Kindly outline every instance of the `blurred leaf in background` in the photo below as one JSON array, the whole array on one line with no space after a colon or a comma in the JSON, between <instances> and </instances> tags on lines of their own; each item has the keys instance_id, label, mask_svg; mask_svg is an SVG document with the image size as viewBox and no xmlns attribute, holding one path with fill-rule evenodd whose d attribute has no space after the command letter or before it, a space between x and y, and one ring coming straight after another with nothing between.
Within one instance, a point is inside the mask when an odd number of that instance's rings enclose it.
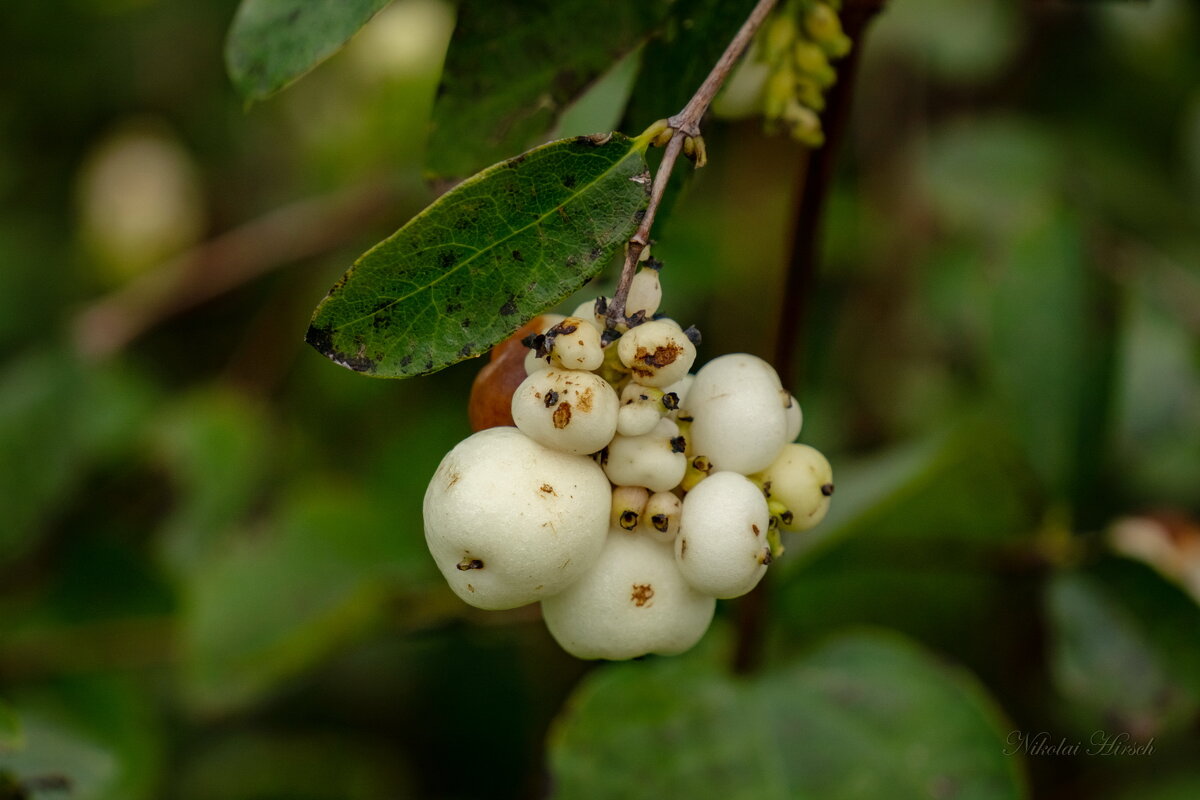
<instances>
[{"instance_id":1,"label":"blurred leaf in background","mask_svg":"<svg viewBox=\"0 0 1200 800\"><path fill-rule=\"evenodd\" d=\"M551 737L551 762L555 777L554 796L576 798L631 797L756 798L929 797L946 793L965 798L1019 798L1027 795L1017 761L1004 755L1009 724L997 714L993 702L968 675L948 668L902 638L875 634L852 634L828 641L806 656L749 680L735 680L695 656L607 668L581 683Z\"/></svg>"},{"instance_id":2,"label":"blurred leaf in background","mask_svg":"<svg viewBox=\"0 0 1200 800\"><path fill-rule=\"evenodd\" d=\"M586 87L637 46L661 19L669 4L660 0L621 0L600 4L581 0L531 1L497 0L463 0L433 114L428 167L435 176L462 177L537 145L566 105L579 96ZM641 129L625 131L636 136Z\"/></svg>"},{"instance_id":3,"label":"blurred leaf in background","mask_svg":"<svg viewBox=\"0 0 1200 800\"><path fill-rule=\"evenodd\" d=\"M299 77L335 52L375 14L392 0L357 0L312 3L299 0L248 0L240 5L231 27L226 47L226 59L231 79L248 102L265 98Z\"/></svg>"},{"instance_id":4,"label":"blurred leaf in background","mask_svg":"<svg viewBox=\"0 0 1200 800\"><path fill-rule=\"evenodd\" d=\"M1195 798L1200 663L1194 531L1200 530L1200 46L1200 11L1193 2L1012 4L991 0L891 0L859 45L852 116L832 180L818 274L805 300L801 367L793 389L805 408L803 439L830 454L838 489L827 521L790 541L770 580L763 670L747 677L727 673L736 609L723 606L716 632L690 656L616 665L578 663L557 649L532 608L487 615L462 607L438 578L425 552L420 511L425 484L444 452L468 433L464 403L478 360L414 381L366 381L321 359L302 343L313 307L349 265L435 199L425 171L461 176L554 137L622 127L629 135L679 109L751 3L521 3L82 0L65 4L9 3L0 30L0 418L0 790L107 800L283 798L749 796ZM704 131L711 161L665 211L654 233L669 313L704 330L701 360L738 349L770 357L807 154L750 120L711 120ZM1155 743L1151 757L1004 755L1013 729L1084 740L1100 729ZM96 308L112 310L129 337L83 323ZM612 284L604 274L565 310Z\"/></svg>"}]
</instances>

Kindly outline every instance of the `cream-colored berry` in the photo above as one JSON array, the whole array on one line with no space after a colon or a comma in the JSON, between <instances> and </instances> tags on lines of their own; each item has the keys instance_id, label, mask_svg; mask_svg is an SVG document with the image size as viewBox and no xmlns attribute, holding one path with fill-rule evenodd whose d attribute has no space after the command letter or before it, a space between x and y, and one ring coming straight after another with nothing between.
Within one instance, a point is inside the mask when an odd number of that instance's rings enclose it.
<instances>
[{"instance_id":1,"label":"cream-colored berry","mask_svg":"<svg viewBox=\"0 0 1200 800\"><path fill-rule=\"evenodd\" d=\"M643 267L633 277L630 283L626 302L625 311L627 317L634 317L640 314L648 321L657 311L662 299L662 292L658 270L651 267Z\"/></svg>"},{"instance_id":2,"label":"cream-colored berry","mask_svg":"<svg viewBox=\"0 0 1200 800\"><path fill-rule=\"evenodd\" d=\"M789 422L781 397L782 388L775 370L763 360L748 354L731 354L712 360L700 370L687 394L686 413L693 420L690 431L692 452L707 457L715 469L733 471L746 475L763 469L773 461L787 441Z\"/></svg>"},{"instance_id":3,"label":"cream-colored berry","mask_svg":"<svg viewBox=\"0 0 1200 800\"><path fill-rule=\"evenodd\" d=\"M602 303L601 308L607 303L606 299L601 297L587 300L579 304L573 311L570 316L580 318L586 321L599 332L603 332L604 328L604 319L602 315L597 315L596 312L598 302Z\"/></svg>"},{"instance_id":4,"label":"cream-colored berry","mask_svg":"<svg viewBox=\"0 0 1200 800\"><path fill-rule=\"evenodd\" d=\"M564 319L548 330L546 334L551 363L565 369L582 370L597 370L605 360L600 339L600 333L596 326L588 323L582 318L573 316Z\"/></svg>"},{"instance_id":5,"label":"cream-colored berry","mask_svg":"<svg viewBox=\"0 0 1200 800\"><path fill-rule=\"evenodd\" d=\"M664 387L679 381L687 374L695 360L696 354L695 347L687 336L674 321L666 319L649 321L632 328L617 341L618 353L621 361L630 371L637 382L647 386Z\"/></svg>"},{"instance_id":6,"label":"cream-colored berry","mask_svg":"<svg viewBox=\"0 0 1200 800\"><path fill-rule=\"evenodd\" d=\"M539 356L536 350L531 348L525 356L525 370L527 375L537 371L549 368L550 364L550 356ZM560 314L543 314L543 323L535 334L544 336L550 329L566 318Z\"/></svg>"},{"instance_id":7,"label":"cream-colored berry","mask_svg":"<svg viewBox=\"0 0 1200 800\"><path fill-rule=\"evenodd\" d=\"M797 399L785 390L782 390L785 407L786 428L785 439L786 442L794 442L799 435L801 431L803 423L803 415L801 407Z\"/></svg>"},{"instance_id":8,"label":"cream-colored berry","mask_svg":"<svg viewBox=\"0 0 1200 800\"><path fill-rule=\"evenodd\" d=\"M612 438L616 430L619 399L611 385L595 374L587 371L552 368L531 373L514 393L512 401L512 416L517 427L528 436L541 444L572 454L589 454L602 449Z\"/></svg>"},{"instance_id":9,"label":"cream-colored berry","mask_svg":"<svg viewBox=\"0 0 1200 800\"><path fill-rule=\"evenodd\" d=\"M640 530L658 541L666 543L672 542L675 538L680 526L680 519L682 508L682 502L673 492L657 492L649 496L641 516L641 525Z\"/></svg>"},{"instance_id":10,"label":"cream-colored berry","mask_svg":"<svg viewBox=\"0 0 1200 800\"><path fill-rule=\"evenodd\" d=\"M810 529L823 520L829 508L834 488L832 470L828 460L816 449L808 445L793 443L786 446L772 464L753 478L762 485L770 500L780 502L790 514L781 516L781 527L787 531L796 532Z\"/></svg>"},{"instance_id":11,"label":"cream-colored berry","mask_svg":"<svg viewBox=\"0 0 1200 800\"><path fill-rule=\"evenodd\" d=\"M559 594L544 599L542 605L543 617L550 632L563 649L579 658L623 660L651 653L674 655L685 651L697 643L709 626L715 609L715 600L696 591L684 580L677 567L670 546L639 535L630 535L619 529L609 533L604 549L590 570Z\"/></svg>"},{"instance_id":12,"label":"cream-colored berry","mask_svg":"<svg viewBox=\"0 0 1200 800\"><path fill-rule=\"evenodd\" d=\"M687 374L677 381L663 388L664 394L674 394L675 398L673 402L676 408L668 410L666 416L672 419L677 419L679 414L679 410L686 407L685 404L690 389L695 379L694 374Z\"/></svg>"},{"instance_id":13,"label":"cream-colored berry","mask_svg":"<svg viewBox=\"0 0 1200 800\"><path fill-rule=\"evenodd\" d=\"M510 426L482 430L461 442L443 458L426 491L423 507L425 539L436 564L453 591L465 602L484 609L507 609L531 603L563 590L593 565L603 548L608 529L610 486L601 469L590 458L566 454L540 445Z\"/></svg>"},{"instance_id":14,"label":"cream-colored berry","mask_svg":"<svg viewBox=\"0 0 1200 800\"><path fill-rule=\"evenodd\" d=\"M612 508L610 516L610 527L632 532L638 527L649 498L649 493L645 488L637 486L618 486L613 489L612 496Z\"/></svg>"},{"instance_id":15,"label":"cream-colored berry","mask_svg":"<svg viewBox=\"0 0 1200 800\"><path fill-rule=\"evenodd\" d=\"M768 526L770 517L766 500L758 487L746 477L734 472L718 472L709 476L688 493L683 501L679 533L675 540L675 555L681 573L697 591L719 598L737 597L752 590L765 574L771 551L767 539Z\"/></svg>"},{"instance_id":16,"label":"cream-colored berry","mask_svg":"<svg viewBox=\"0 0 1200 800\"><path fill-rule=\"evenodd\" d=\"M667 411L663 401L665 394L661 389L646 386L630 381L622 391L620 398L621 404L619 410L617 432L624 436L638 436L650 432Z\"/></svg>"},{"instance_id":17,"label":"cream-colored berry","mask_svg":"<svg viewBox=\"0 0 1200 800\"><path fill-rule=\"evenodd\" d=\"M679 484L687 468L685 445L675 422L664 418L649 433L632 437L617 435L610 442L602 463L609 478L615 485L642 486L653 492L669 491Z\"/></svg>"}]
</instances>

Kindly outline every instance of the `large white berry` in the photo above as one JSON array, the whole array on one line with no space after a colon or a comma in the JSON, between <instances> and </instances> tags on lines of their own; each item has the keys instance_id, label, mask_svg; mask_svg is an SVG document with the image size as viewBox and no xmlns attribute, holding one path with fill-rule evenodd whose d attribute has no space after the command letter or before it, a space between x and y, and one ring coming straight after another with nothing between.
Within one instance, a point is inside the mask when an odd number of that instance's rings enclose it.
<instances>
[{"instance_id":1,"label":"large white berry","mask_svg":"<svg viewBox=\"0 0 1200 800\"><path fill-rule=\"evenodd\" d=\"M716 472L702 481L686 495L683 501L679 533L675 541L675 555L681 574L698 591L719 598L730 598L742 595L754 588L765 573L771 552L767 540L769 513L766 501L759 487L742 475L732 472Z\"/></svg>"},{"instance_id":2,"label":"large white berry","mask_svg":"<svg viewBox=\"0 0 1200 800\"><path fill-rule=\"evenodd\" d=\"M771 500L781 502L791 514L782 518L781 527L785 530L794 532L808 530L822 521L828 510L834 488L832 472L829 462L818 450L807 445L793 443L786 446L771 465L754 477L761 484Z\"/></svg>"},{"instance_id":3,"label":"large white berry","mask_svg":"<svg viewBox=\"0 0 1200 800\"><path fill-rule=\"evenodd\" d=\"M785 441L790 443L795 441L801 431L803 423L803 413L800 405L797 399L788 393L785 403L785 413L787 429L785 435Z\"/></svg>"},{"instance_id":4,"label":"large white berry","mask_svg":"<svg viewBox=\"0 0 1200 800\"><path fill-rule=\"evenodd\" d=\"M677 568L670 546L640 535L616 529L609 533L603 551L592 568L564 591L542 601L543 617L552 635L565 650L579 658L621 660L652 653L671 655L683 652L698 642L710 624L715 609L715 600L696 591L685 581Z\"/></svg>"},{"instance_id":5,"label":"large white berry","mask_svg":"<svg viewBox=\"0 0 1200 800\"><path fill-rule=\"evenodd\" d=\"M684 442L680 436L678 426L671 420L662 418L649 433L632 437L617 435L610 442L602 462L609 479L616 485L645 487L652 492L669 491L678 485L683 477L687 467Z\"/></svg>"},{"instance_id":6,"label":"large white berry","mask_svg":"<svg viewBox=\"0 0 1200 800\"><path fill-rule=\"evenodd\" d=\"M771 463L788 440L789 422L786 405L791 397L781 386L778 376L767 362L748 354L730 354L713 360L699 370L688 392L685 410L692 419L691 434L692 452L707 458L716 470L729 470L745 475L761 470Z\"/></svg>"},{"instance_id":7,"label":"large white berry","mask_svg":"<svg viewBox=\"0 0 1200 800\"><path fill-rule=\"evenodd\" d=\"M570 455L541 446L513 427L496 427L477 432L453 448L443 459L426 490L423 509L426 541L438 567L454 592L467 603L484 609L504 609L525 605L561 591L591 567L602 550L608 528L611 499L610 486L601 469L588 457Z\"/></svg>"},{"instance_id":8,"label":"large white berry","mask_svg":"<svg viewBox=\"0 0 1200 800\"><path fill-rule=\"evenodd\" d=\"M544 445L572 454L589 454L602 449L611 439L616 430L619 400L611 385L597 375L586 371L552 368L531 373L517 388L512 397L512 416L517 427L526 435Z\"/></svg>"},{"instance_id":9,"label":"large white berry","mask_svg":"<svg viewBox=\"0 0 1200 800\"><path fill-rule=\"evenodd\" d=\"M617 341L619 359L631 372L635 381L647 386L664 387L682 379L689 371L696 358L695 347L687 336L674 321L666 319L648 321L631 329Z\"/></svg>"}]
</instances>

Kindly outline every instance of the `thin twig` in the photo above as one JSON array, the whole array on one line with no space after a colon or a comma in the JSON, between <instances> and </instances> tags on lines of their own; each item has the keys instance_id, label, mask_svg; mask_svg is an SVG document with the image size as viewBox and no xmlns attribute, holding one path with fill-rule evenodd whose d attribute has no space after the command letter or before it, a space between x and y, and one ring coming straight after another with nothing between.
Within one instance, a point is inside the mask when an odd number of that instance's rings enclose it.
<instances>
[{"instance_id":1,"label":"thin twig","mask_svg":"<svg viewBox=\"0 0 1200 800\"><path fill-rule=\"evenodd\" d=\"M613 328L625 319L625 307L629 286L643 251L650 243L649 234L672 171L686 139L699 136L700 132L699 123L717 93L768 14L776 4L777 0L760 0L754 8L699 88L680 112L668 119L667 126L673 132L653 182L649 204L638 228L628 242L625 258L612 301L608 305L607 318L608 327Z\"/></svg>"},{"instance_id":2,"label":"thin twig","mask_svg":"<svg viewBox=\"0 0 1200 800\"><path fill-rule=\"evenodd\" d=\"M162 320L217 296L271 270L331 250L378 223L384 214L393 210L397 195L394 185L372 182L325 196L303 200L276 210L199 245L149 271L133 282L82 309L72 322L74 349L90 358L107 358Z\"/></svg>"}]
</instances>

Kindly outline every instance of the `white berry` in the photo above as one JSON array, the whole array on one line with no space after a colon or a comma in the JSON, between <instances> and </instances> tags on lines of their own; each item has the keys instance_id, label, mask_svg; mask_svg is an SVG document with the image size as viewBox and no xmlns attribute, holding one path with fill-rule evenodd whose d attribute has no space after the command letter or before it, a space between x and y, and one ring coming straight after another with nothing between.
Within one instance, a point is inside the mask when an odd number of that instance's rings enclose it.
<instances>
[{"instance_id":1,"label":"white berry","mask_svg":"<svg viewBox=\"0 0 1200 800\"><path fill-rule=\"evenodd\" d=\"M539 357L537 351L531 348L525 356L525 370L527 375L537 371L549 368L550 361L548 356ZM544 335L553 327L566 318L560 314L543 314L544 321L537 334Z\"/></svg>"},{"instance_id":2,"label":"white berry","mask_svg":"<svg viewBox=\"0 0 1200 800\"><path fill-rule=\"evenodd\" d=\"M762 470L773 461L787 441L789 422L781 395L782 390L777 374L767 362L748 354L730 354L713 360L700 369L687 395L686 413L692 418L691 435L692 452L706 457L716 470L730 470L744 475Z\"/></svg>"},{"instance_id":3,"label":"white berry","mask_svg":"<svg viewBox=\"0 0 1200 800\"><path fill-rule=\"evenodd\" d=\"M599 331L595 325L589 324L583 319L573 316L564 319L549 329L546 334L551 363L565 369L594 370L600 368L604 358Z\"/></svg>"},{"instance_id":4,"label":"white berry","mask_svg":"<svg viewBox=\"0 0 1200 800\"><path fill-rule=\"evenodd\" d=\"M637 272L631 280L626 300L625 315L631 318L640 312L646 320L650 319L658 309L662 298L662 292L658 270L650 267L644 267Z\"/></svg>"},{"instance_id":5,"label":"white berry","mask_svg":"<svg viewBox=\"0 0 1200 800\"><path fill-rule=\"evenodd\" d=\"M765 574L771 553L767 540L769 513L766 501L760 489L746 477L734 472L717 472L701 482L684 497L679 533L675 541L675 555L681 574L698 591L719 598L730 598L743 595L753 589Z\"/></svg>"},{"instance_id":6,"label":"white berry","mask_svg":"<svg viewBox=\"0 0 1200 800\"><path fill-rule=\"evenodd\" d=\"M660 389L646 386L630 381L621 392L617 432L624 436L638 436L651 432L667 410L663 403L664 392Z\"/></svg>"},{"instance_id":7,"label":"white berry","mask_svg":"<svg viewBox=\"0 0 1200 800\"><path fill-rule=\"evenodd\" d=\"M648 501L649 493L645 488L634 486L618 486L613 489L610 519L610 527L630 531L635 530L638 526Z\"/></svg>"},{"instance_id":8,"label":"white berry","mask_svg":"<svg viewBox=\"0 0 1200 800\"><path fill-rule=\"evenodd\" d=\"M675 409L669 410L666 415L672 419L676 419L679 413L679 409L684 408L689 391L694 382L695 378L694 374L687 374L675 382L663 388L664 394L675 394Z\"/></svg>"},{"instance_id":9,"label":"white berry","mask_svg":"<svg viewBox=\"0 0 1200 800\"><path fill-rule=\"evenodd\" d=\"M602 298L596 298L580 303L572 312L571 316L580 318L586 321L599 332L603 332L604 328L604 317L596 314L597 303L601 301L607 302Z\"/></svg>"},{"instance_id":10,"label":"white berry","mask_svg":"<svg viewBox=\"0 0 1200 800\"><path fill-rule=\"evenodd\" d=\"M515 425L529 437L546 446L572 454L590 454L603 448L611 439L616 430L619 399L611 385L595 374L587 371L551 368L529 374L513 394L511 410Z\"/></svg>"},{"instance_id":11,"label":"white berry","mask_svg":"<svg viewBox=\"0 0 1200 800\"><path fill-rule=\"evenodd\" d=\"M784 397L786 422L787 428L785 436L785 441L790 443L795 441L801 431L803 423L803 415L801 407L797 399L792 395L783 390Z\"/></svg>"},{"instance_id":12,"label":"white berry","mask_svg":"<svg viewBox=\"0 0 1200 800\"><path fill-rule=\"evenodd\" d=\"M657 541L668 543L674 540L679 530L682 507L682 501L673 492L657 492L649 496L641 515L641 526L639 530Z\"/></svg>"},{"instance_id":13,"label":"white berry","mask_svg":"<svg viewBox=\"0 0 1200 800\"><path fill-rule=\"evenodd\" d=\"M771 465L754 477L764 488L771 500L781 502L791 514L790 519L785 516L781 521L781 526L784 530L796 532L810 529L823 520L828 510L834 487L831 467L828 461L818 450L807 445L793 443L786 446Z\"/></svg>"},{"instance_id":14,"label":"white berry","mask_svg":"<svg viewBox=\"0 0 1200 800\"><path fill-rule=\"evenodd\" d=\"M695 346L674 321L666 319L648 321L631 329L617 341L618 353L621 362L628 368L637 382L647 386L664 387L682 379L688 372L695 360L696 354Z\"/></svg>"},{"instance_id":15,"label":"white berry","mask_svg":"<svg viewBox=\"0 0 1200 800\"><path fill-rule=\"evenodd\" d=\"M438 567L454 592L465 602L484 609L506 609L532 603L563 590L594 564L604 545L610 510L610 487L601 469L590 458L565 454L539 445L511 426L483 430L462 441L443 458L426 491L423 508L425 539Z\"/></svg>"},{"instance_id":16,"label":"white berry","mask_svg":"<svg viewBox=\"0 0 1200 800\"><path fill-rule=\"evenodd\" d=\"M691 648L707 630L714 612L715 600L692 589L677 569L670 547L646 537L617 529L609 533L603 550L593 567L564 591L542 601L543 617L552 635L565 650L578 658L623 660L651 653L674 655Z\"/></svg>"},{"instance_id":17,"label":"white berry","mask_svg":"<svg viewBox=\"0 0 1200 800\"><path fill-rule=\"evenodd\" d=\"M617 435L610 442L602 462L607 475L614 484L628 486L642 486L653 492L669 491L679 484L686 470L687 462L684 450L685 444L679 434L678 426L671 420L662 418L649 433L631 437Z\"/></svg>"}]
</instances>

